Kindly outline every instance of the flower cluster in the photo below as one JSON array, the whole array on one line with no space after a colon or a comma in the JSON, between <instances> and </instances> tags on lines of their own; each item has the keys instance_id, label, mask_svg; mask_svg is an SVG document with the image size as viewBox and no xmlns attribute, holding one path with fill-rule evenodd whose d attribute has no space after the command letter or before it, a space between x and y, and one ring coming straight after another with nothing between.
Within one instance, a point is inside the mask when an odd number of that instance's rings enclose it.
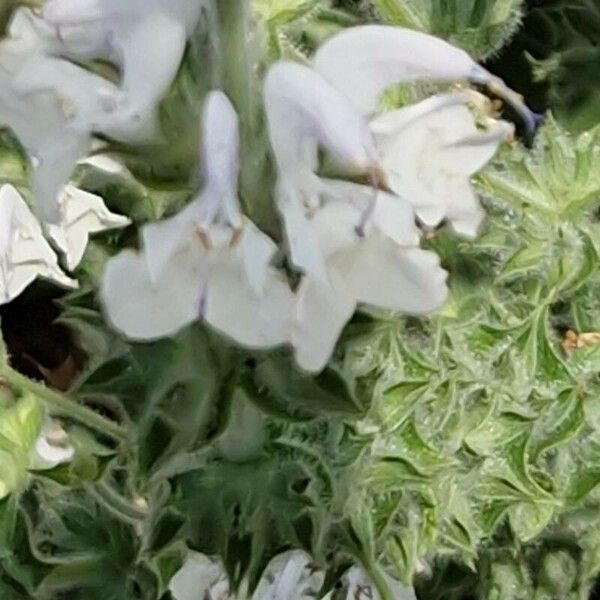
<instances>
[{"instance_id":1,"label":"flower cluster","mask_svg":"<svg viewBox=\"0 0 600 600\"><path fill-rule=\"evenodd\" d=\"M311 65L280 61L270 67L264 78L263 98L268 134L277 175L274 199L282 221L283 242L278 244L241 213L239 197L240 139L237 113L223 91L210 92L204 102L201 138L203 189L177 215L141 228L141 250L124 250L107 263L100 294L111 325L132 339L147 340L172 335L198 318L242 345L255 349L291 345L300 368L317 372L326 365L342 330L360 304L410 314L426 314L442 306L447 294L446 275L434 253L419 248L421 231L447 221L457 233L475 236L483 216L469 178L492 158L500 144L512 134L512 125L487 117L477 122L469 106L483 97L473 90L443 93L392 112L378 113L378 100L383 92L397 83L420 81L465 82L485 86L511 104L531 129L536 121L516 95L462 51L435 37L395 27L372 25L351 28L331 38L316 52ZM49 233L67 257L70 269L81 258L82 234L72 243L62 221L61 199L72 197L63 189L76 162L88 154L94 133L135 144L157 135L157 107L171 84L207 0L47 0L39 17L26 9L17 10L6 39L0 43L1 86L0 117L13 130L29 154L32 167L32 188L40 211L50 224ZM117 84L67 60L99 59L113 63L121 75ZM320 152L335 164L341 178L331 180L320 175ZM35 273L59 279L57 266L46 257ZM15 246L7 240L18 228L3 236L5 258ZM31 227L31 235L41 239L41 231Z\"/></svg>"}]
</instances>

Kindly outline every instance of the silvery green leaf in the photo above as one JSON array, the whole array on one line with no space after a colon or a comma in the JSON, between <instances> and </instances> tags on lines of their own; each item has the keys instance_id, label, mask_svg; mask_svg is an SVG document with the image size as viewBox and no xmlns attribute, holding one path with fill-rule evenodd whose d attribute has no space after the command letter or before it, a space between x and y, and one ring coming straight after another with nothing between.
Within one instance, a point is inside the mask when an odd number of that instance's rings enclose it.
<instances>
[{"instance_id":1,"label":"silvery green leaf","mask_svg":"<svg viewBox=\"0 0 600 600\"><path fill-rule=\"evenodd\" d=\"M499 51L502 46L506 45L521 23L523 0L492 0L483 2L478 0L453 0L449 3L438 0L372 0L375 8L384 21L391 24L412 28L434 34L451 41L479 58L485 58Z\"/></svg>"}]
</instances>

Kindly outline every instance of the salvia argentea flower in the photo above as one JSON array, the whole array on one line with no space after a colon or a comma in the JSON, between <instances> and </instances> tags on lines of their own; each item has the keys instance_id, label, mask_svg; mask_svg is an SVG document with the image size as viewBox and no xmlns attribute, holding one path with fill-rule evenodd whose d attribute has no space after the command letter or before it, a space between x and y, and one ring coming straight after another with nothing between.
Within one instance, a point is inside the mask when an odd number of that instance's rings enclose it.
<instances>
[{"instance_id":1,"label":"salvia argentea flower","mask_svg":"<svg viewBox=\"0 0 600 600\"><path fill-rule=\"evenodd\" d=\"M419 248L419 231L414 222L414 214L411 205L400 198L362 186L344 182L325 181L320 206L305 213L309 226L313 229L326 273L305 272L297 291L291 338L298 364L306 370L319 371L326 365L342 330L354 313L359 304L416 315L429 313L439 308L447 298L446 272L441 268L436 254ZM374 192L378 195L369 219L360 232L356 227L371 204Z\"/></svg>"},{"instance_id":2,"label":"salvia argentea flower","mask_svg":"<svg viewBox=\"0 0 600 600\"><path fill-rule=\"evenodd\" d=\"M60 464L69 462L73 459L75 452L74 448L70 443L66 432L59 423L48 418L42 427L38 437L35 442L30 460L30 468L43 470L53 468Z\"/></svg>"},{"instance_id":3,"label":"salvia argentea flower","mask_svg":"<svg viewBox=\"0 0 600 600\"><path fill-rule=\"evenodd\" d=\"M346 98L309 67L291 62L281 61L270 68L264 84L264 99L271 145L278 170L277 201L291 250L291 257L295 265L303 271L324 273L324 264L318 250L318 242L302 211L319 207L322 182L316 174L319 148L326 149L339 164L356 173L370 173L373 179L378 179L379 169L375 144L366 120L356 112Z\"/></svg>"},{"instance_id":4,"label":"salvia argentea flower","mask_svg":"<svg viewBox=\"0 0 600 600\"><path fill-rule=\"evenodd\" d=\"M374 188L319 178L316 173L318 147L327 150L344 166L376 174L380 172L375 144L367 123L339 93L317 73L308 67L282 62L271 68L265 83L265 103L271 143L278 168L277 202L284 223L292 261L303 274L296 296L292 321L291 340L298 364L306 370L317 371L323 368L329 359L339 335L359 304L416 314L427 313L439 307L446 298L446 273L441 269L436 255L419 249L419 235L410 203Z\"/></svg>"},{"instance_id":5,"label":"salvia argentea flower","mask_svg":"<svg viewBox=\"0 0 600 600\"><path fill-rule=\"evenodd\" d=\"M530 133L537 126L537 116L526 107L521 98L500 80L474 61L466 52L437 37L424 33L399 27L380 25L366 25L349 28L331 38L319 48L314 58L314 68L350 100L362 114L369 114L375 111L379 97L386 89L395 84L427 80L434 81L464 81L484 86L510 104L519 113Z\"/></svg>"},{"instance_id":6,"label":"salvia argentea flower","mask_svg":"<svg viewBox=\"0 0 600 600\"><path fill-rule=\"evenodd\" d=\"M476 235L484 214L469 179L493 157L501 143L513 134L513 126L503 121L487 118L487 129L477 129L473 115L466 105L469 100L479 101L477 93L468 90L457 93L434 96L416 104L382 114L370 123L389 188L410 202L421 222L428 227L435 227L446 219L457 233L471 238Z\"/></svg>"},{"instance_id":7,"label":"salvia argentea flower","mask_svg":"<svg viewBox=\"0 0 600 600\"><path fill-rule=\"evenodd\" d=\"M114 326L132 339L153 339L174 334L182 327L200 318L241 344L250 347L267 347L285 343L289 337L289 319L291 312L292 294L284 277L270 265L277 248L274 243L253 224L241 215L236 191L239 165L239 137L237 116L227 97L222 92L212 92L206 100L203 113L202 157L205 184L201 194L176 215L161 222L144 227L142 232L143 248L140 253L128 250L108 261L102 284L102 296L107 316Z\"/></svg>"},{"instance_id":8,"label":"salvia argentea flower","mask_svg":"<svg viewBox=\"0 0 600 600\"><path fill-rule=\"evenodd\" d=\"M48 0L42 9L45 21L59 29L66 54L79 58L98 58L107 60L118 66L121 72L120 92L118 96L118 128L109 119L100 125L100 129L112 136L125 141L145 141L154 137L157 133L156 108L169 88L179 68L188 37L197 24L206 0Z\"/></svg>"},{"instance_id":9,"label":"salvia argentea flower","mask_svg":"<svg viewBox=\"0 0 600 600\"><path fill-rule=\"evenodd\" d=\"M91 133L96 119L111 111L111 105L117 89L112 83L74 64L51 55L58 42L49 27L39 21L28 9L19 9L13 16L7 35L0 43L0 122L11 128L29 155L32 166L32 188L41 214L47 221L57 223L61 217L57 200L62 187L70 176L77 161L88 152L91 144Z\"/></svg>"}]
</instances>

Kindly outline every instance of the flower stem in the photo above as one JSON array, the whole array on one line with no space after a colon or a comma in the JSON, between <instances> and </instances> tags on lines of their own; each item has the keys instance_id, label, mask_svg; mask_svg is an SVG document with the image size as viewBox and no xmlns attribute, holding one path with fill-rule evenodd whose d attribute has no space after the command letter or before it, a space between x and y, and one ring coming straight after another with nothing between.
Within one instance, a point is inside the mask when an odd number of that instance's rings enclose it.
<instances>
[{"instance_id":1,"label":"flower stem","mask_svg":"<svg viewBox=\"0 0 600 600\"><path fill-rule=\"evenodd\" d=\"M379 566L371 562L368 566L367 572L370 578L378 593L382 600L394 600L392 595L388 584Z\"/></svg>"},{"instance_id":2,"label":"flower stem","mask_svg":"<svg viewBox=\"0 0 600 600\"><path fill-rule=\"evenodd\" d=\"M109 512L122 521L131 524L135 524L142 520L147 516L144 512L138 509L125 498L120 495L105 482L101 481L95 484L90 484L86 486L88 493Z\"/></svg>"},{"instance_id":3,"label":"flower stem","mask_svg":"<svg viewBox=\"0 0 600 600\"><path fill-rule=\"evenodd\" d=\"M223 88L236 108L240 118L241 148L240 197L247 215L270 234L277 230L277 219L273 208L269 191L273 182L273 174L269 158L268 147L263 120L260 77L261 47L258 28L254 19L252 3L239 0L219 0L218 11L221 67Z\"/></svg>"},{"instance_id":4,"label":"flower stem","mask_svg":"<svg viewBox=\"0 0 600 600\"><path fill-rule=\"evenodd\" d=\"M119 425L92 410L61 394L43 385L28 378L5 364L0 369L0 377L7 383L18 388L30 392L57 411L68 417L78 421L102 434L107 435L119 441L125 441L128 437L126 430Z\"/></svg>"}]
</instances>

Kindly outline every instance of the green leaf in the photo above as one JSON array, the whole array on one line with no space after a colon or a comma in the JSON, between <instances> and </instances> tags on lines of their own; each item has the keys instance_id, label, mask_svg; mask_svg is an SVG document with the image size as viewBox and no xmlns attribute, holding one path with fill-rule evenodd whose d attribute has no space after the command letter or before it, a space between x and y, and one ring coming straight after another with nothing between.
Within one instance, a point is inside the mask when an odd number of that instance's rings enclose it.
<instances>
[{"instance_id":1,"label":"green leaf","mask_svg":"<svg viewBox=\"0 0 600 600\"><path fill-rule=\"evenodd\" d=\"M507 259L499 273L499 282L516 278L520 276L531 276L532 272L539 272L540 265L549 254L548 240L543 241L535 241L518 250Z\"/></svg>"},{"instance_id":2,"label":"green leaf","mask_svg":"<svg viewBox=\"0 0 600 600\"><path fill-rule=\"evenodd\" d=\"M275 356L261 360L254 370L252 380L246 380L245 390L249 397L263 409L273 414L299 419L311 418L318 415L332 415L347 416L359 414L361 408L344 378L332 368L327 368L315 377L299 370L290 358Z\"/></svg>"},{"instance_id":3,"label":"green leaf","mask_svg":"<svg viewBox=\"0 0 600 600\"><path fill-rule=\"evenodd\" d=\"M555 402L547 401L540 408L540 418L535 422L529 442L529 450L532 462L535 463L543 452L566 442L578 434L584 424L585 418L582 398L575 392L569 389L559 395Z\"/></svg>"},{"instance_id":4,"label":"green leaf","mask_svg":"<svg viewBox=\"0 0 600 600\"><path fill-rule=\"evenodd\" d=\"M432 33L448 40L473 54L479 59L492 55L505 45L515 32L521 21L522 0L373 0L373 4L381 18L388 23Z\"/></svg>"},{"instance_id":5,"label":"green leaf","mask_svg":"<svg viewBox=\"0 0 600 600\"><path fill-rule=\"evenodd\" d=\"M179 478L176 483L177 496L176 507L190 519L189 534L193 548L205 554L221 556L234 589L239 586L244 576L248 577L251 590L255 587L264 569L272 558L286 547L302 548L305 542L321 540L317 507L312 508L307 496L310 491L305 482L310 480L310 470L306 470L301 462L266 458L261 460L239 464L217 461ZM313 552L318 552L318 543Z\"/></svg>"},{"instance_id":6,"label":"green leaf","mask_svg":"<svg viewBox=\"0 0 600 600\"><path fill-rule=\"evenodd\" d=\"M548 525L554 514L554 505L546 503L534 503L520 503L514 506L509 509L509 517L512 529L521 541L527 542L538 536L543 529Z\"/></svg>"}]
</instances>

